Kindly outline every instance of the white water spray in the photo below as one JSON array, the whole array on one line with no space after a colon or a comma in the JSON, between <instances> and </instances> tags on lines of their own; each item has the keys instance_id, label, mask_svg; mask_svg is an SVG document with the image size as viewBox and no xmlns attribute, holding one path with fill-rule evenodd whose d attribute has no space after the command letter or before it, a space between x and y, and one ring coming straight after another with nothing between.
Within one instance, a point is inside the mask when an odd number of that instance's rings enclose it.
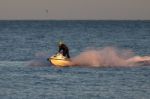
<instances>
[{"instance_id":1,"label":"white water spray","mask_svg":"<svg viewBox=\"0 0 150 99\"><path fill-rule=\"evenodd\" d=\"M143 57L139 56L135 56L133 52L134 51L128 50L119 49L112 47L104 47L106 48L97 49L93 49L87 50L81 53L77 56L73 58L72 57L73 64L77 65L78 66L83 66L100 67L131 67L141 65L144 65L140 63L142 63L146 64L144 63L150 64L150 56L145 56Z\"/></svg>"}]
</instances>

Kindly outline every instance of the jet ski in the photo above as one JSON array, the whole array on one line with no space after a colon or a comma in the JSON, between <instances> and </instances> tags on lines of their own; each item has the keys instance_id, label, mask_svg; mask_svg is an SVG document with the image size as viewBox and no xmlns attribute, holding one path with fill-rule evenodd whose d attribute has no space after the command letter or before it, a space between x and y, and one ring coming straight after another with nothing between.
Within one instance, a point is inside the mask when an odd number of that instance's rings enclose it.
<instances>
[{"instance_id":1,"label":"jet ski","mask_svg":"<svg viewBox=\"0 0 150 99\"><path fill-rule=\"evenodd\" d=\"M58 53L48 58L48 61L53 65L57 67L66 67L74 65L73 64L71 60L71 59L68 58L62 55L62 53Z\"/></svg>"}]
</instances>

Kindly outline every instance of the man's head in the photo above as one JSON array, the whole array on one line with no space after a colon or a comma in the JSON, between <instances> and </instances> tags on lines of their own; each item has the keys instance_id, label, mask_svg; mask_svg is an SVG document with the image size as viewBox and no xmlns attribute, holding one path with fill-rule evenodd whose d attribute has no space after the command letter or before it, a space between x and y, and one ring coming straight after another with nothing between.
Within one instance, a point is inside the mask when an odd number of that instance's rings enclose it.
<instances>
[{"instance_id":1,"label":"man's head","mask_svg":"<svg viewBox=\"0 0 150 99\"><path fill-rule=\"evenodd\" d=\"M61 41L59 41L59 46L63 44L63 42Z\"/></svg>"}]
</instances>

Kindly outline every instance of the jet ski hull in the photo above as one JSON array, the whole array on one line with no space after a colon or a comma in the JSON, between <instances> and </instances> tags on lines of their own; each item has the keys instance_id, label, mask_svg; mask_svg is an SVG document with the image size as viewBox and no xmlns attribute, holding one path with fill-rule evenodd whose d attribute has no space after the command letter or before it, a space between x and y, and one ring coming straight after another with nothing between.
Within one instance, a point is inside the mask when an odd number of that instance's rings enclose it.
<instances>
[{"instance_id":1,"label":"jet ski hull","mask_svg":"<svg viewBox=\"0 0 150 99\"><path fill-rule=\"evenodd\" d=\"M49 58L50 63L55 66L58 67L67 67L72 65L72 64L71 60L65 57L61 54L59 53L60 54L53 55L53 56Z\"/></svg>"}]
</instances>

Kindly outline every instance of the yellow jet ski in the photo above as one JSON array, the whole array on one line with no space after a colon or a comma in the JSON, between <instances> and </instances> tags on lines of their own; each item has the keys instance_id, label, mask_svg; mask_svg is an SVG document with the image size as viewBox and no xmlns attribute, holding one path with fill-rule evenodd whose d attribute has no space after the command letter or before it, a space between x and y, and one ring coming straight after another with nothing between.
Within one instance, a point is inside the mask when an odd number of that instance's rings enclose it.
<instances>
[{"instance_id":1,"label":"yellow jet ski","mask_svg":"<svg viewBox=\"0 0 150 99\"><path fill-rule=\"evenodd\" d=\"M58 54L54 55L49 58L48 59L50 63L57 67L65 67L72 66L73 65L70 59L64 56L60 53L56 53Z\"/></svg>"}]
</instances>

